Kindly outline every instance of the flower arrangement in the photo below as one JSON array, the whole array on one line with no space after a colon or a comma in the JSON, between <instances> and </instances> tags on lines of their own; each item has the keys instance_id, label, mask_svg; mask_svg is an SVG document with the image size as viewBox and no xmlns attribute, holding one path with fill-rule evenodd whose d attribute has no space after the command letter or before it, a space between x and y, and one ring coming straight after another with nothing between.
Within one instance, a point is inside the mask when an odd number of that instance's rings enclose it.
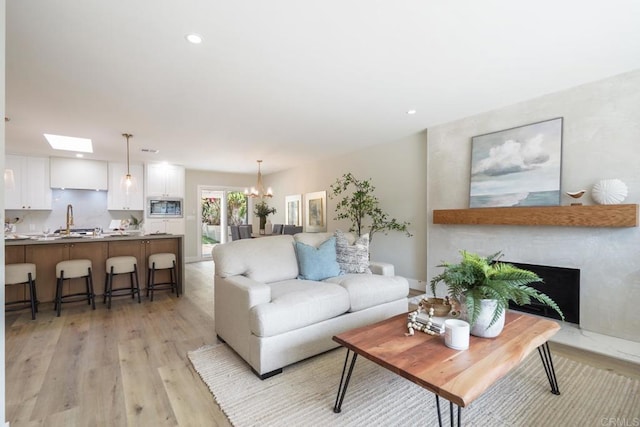
<instances>
[{"instance_id":1,"label":"flower arrangement","mask_svg":"<svg viewBox=\"0 0 640 427\"><path fill-rule=\"evenodd\" d=\"M266 220L269 215L276 213L276 208L272 207L269 207L267 203L263 199L261 201L255 204L253 212L256 216L260 218L260 230L265 230Z\"/></svg>"},{"instance_id":2,"label":"flower arrangement","mask_svg":"<svg viewBox=\"0 0 640 427\"><path fill-rule=\"evenodd\" d=\"M276 208L270 207L268 205L264 200L261 201L255 204L254 209L254 214L260 218L266 218L268 215L276 213Z\"/></svg>"}]
</instances>

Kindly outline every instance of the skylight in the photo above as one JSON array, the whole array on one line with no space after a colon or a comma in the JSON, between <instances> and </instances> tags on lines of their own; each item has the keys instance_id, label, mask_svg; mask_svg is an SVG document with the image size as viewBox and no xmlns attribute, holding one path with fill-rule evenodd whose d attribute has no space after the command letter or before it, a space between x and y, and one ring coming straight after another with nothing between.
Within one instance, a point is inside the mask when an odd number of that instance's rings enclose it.
<instances>
[{"instance_id":1,"label":"skylight","mask_svg":"<svg viewBox=\"0 0 640 427\"><path fill-rule=\"evenodd\" d=\"M80 152L91 153L93 152L91 139L65 136L48 134L43 134L53 149Z\"/></svg>"}]
</instances>

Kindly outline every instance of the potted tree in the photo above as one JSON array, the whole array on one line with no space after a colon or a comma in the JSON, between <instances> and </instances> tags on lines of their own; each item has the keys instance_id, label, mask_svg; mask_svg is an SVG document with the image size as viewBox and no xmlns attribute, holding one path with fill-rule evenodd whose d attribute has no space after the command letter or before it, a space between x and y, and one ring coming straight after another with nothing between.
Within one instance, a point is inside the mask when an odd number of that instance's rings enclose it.
<instances>
[{"instance_id":1,"label":"potted tree","mask_svg":"<svg viewBox=\"0 0 640 427\"><path fill-rule=\"evenodd\" d=\"M276 213L276 209L272 207L269 207L267 203L263 200L262 200L254 205L254 214L259 217L260 223L260 234L265 234L265 230L266 222L268 215Z\"/></svg>"},{"instance_id":2,"label":"potted tree","mask_svg":"<svg viewBox=\"0 0 640 427\"><path fill-rule=\"evenodd\" d=\"M519 268L507 263L499 262L501 252L485 257L462 250L461 252L462 260L456 264L444 262L437 266L446 269L430 281L431 290L435 297L436 286L440 282L444 282L451 297L458 301L462 312L471 325L471 334L483 337L494 337L500 334L504 325L505 312L510 300L519 305L529 304L532 298L552 308L564 319L563 313L554 301L546 295L527 285L536 282L542 282L541 278L531 271Z\"/></svg>"},{"instance_id":3,"label":"potted tree","mask_svg":"<svg viewBox=\"0 0 640 427\"><path fill-rule=\"evenodd\" d=\"M350 173L346 173L331 186L330 198L343 198L337 202L335 220L345 219L351 221L351 225L348 231L356 233L359 238L364 233L369 233L369 242L372 241L374 233L380 231L386 234L390 231L398 231L403 232L409 237L413 236L408 231L409 222L400 222L392 218L379 207L379 202L374 193L375 188L371 183L371 179L360 180Z\"/></svg>"}]
</instances>

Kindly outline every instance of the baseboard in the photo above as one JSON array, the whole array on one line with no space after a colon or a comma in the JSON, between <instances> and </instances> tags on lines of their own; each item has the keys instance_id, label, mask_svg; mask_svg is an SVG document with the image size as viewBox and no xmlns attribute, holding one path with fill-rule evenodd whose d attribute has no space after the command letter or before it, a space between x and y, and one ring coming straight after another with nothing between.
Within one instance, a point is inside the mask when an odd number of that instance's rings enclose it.
<instances>
[{"instance_id":1,"label":"baseboard","mask_svg":"<svg viewBox=\"0 0 640 427\"><path fill-rule=\"evenodd\" d=\"M426 291L426 282L422 280L410 278L407 278L408 282L409 282L409 286L411 290L419 291L421 293L425 293Z\"/></svg>"},{"instance_id":2,"label":"baseboard","mask_svg":"<svg viewBox=\"0 0 640 427\"><path fill-rule=\"evenodd\" d=\"M549 344L553 354L558 354L598 368L603 369L617 373L621 375L640 380L640 372L639 365L633 362L594 352L587 349L575 347L567 344L556 342L550 342Z\"/></svg>"}]
</instances>

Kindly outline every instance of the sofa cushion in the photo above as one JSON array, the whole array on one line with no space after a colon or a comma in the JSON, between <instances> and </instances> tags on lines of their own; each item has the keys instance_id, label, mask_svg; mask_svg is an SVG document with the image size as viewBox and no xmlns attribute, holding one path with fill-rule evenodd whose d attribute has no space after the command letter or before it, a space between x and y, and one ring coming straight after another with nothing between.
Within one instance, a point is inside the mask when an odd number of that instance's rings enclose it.
<instances>
[{"instance_id":1,"label":"sofa cushion","mask_svg":"<svg viewBox=\"0 0 640 427\"><path fill-rule=\"evenodd\" d=\"M298 276L298 265L294 245L294 239L289 235L282 235L253 239L245 239L233 241L220 245L215 245L212 251L215 268L215 274L221 277L226 277L236 275L244 275L254 280L265 283L294 279Z\"/></svg>"},{"instance_id":2,"label":"sofa cushion","mask_svg":"<svg viewBox=\"0 0 640 427\"><path fill-rule=\"evenodd\" d=\"M310 280L322 280L331 277L336 276L340 274L340 267L336 259L336 241L334 237L331 237L317 247L318 248L299 242L295 242L299 268L299 278Z\"/></svg>"},{"instance_id":3,"label":"sofa cushion","mask_svg":"<svg viewBox=\"0 0 640 427\"><path fill-rule=\"evenodd\" d=\"M335 234L336 240L336 247L337 261L343 273L371 273L369 266L369 235L365 234L359 237L351 244L345 233L340 230L336 230Z\"/></svg>"},{"instance_id":4,"label":"sofa cushion","mask_svg":"<svg viewBox=\"0 0 640 427\"><path fill-rule=\"evenodd\" d=\"M320 232L318 233L304 232L302 233L298 233L293 236L296 242L300 242L310 246L316 247L316 248L330 238L335 236L334 234L329 232Z\"/></svg>"},{"instance_id":5,"label":"sofa cushion","mask_svg":"<svg viewBox=\"0 0 640 427\"><path fill-rule=\"evenodd\" d=\"M408 282L404 277L398 276L382 276L371 274L348 274L327 279L323 283L333 283L338 284L348 291L350 299L350 305L349 312L355 312L381 304L397 300L401 298L406 298L409 292L409 286Z\"/></svg>"},{"instance_id":6,"label":"sofa cushion","mask_svg":"<svg viewBox=\"0 0 640 427\"><path fill-rule=\"evenodd\" d=\"M249 310L249 322L251 331L255 336L266 337L273 336L323 321L340 315L348 311L350 306L350 300L348 292L341 286L331 283L302 280L290 280L270 284L271 290L271 302L256 305Z\"/></svg>"}]
</instances>

